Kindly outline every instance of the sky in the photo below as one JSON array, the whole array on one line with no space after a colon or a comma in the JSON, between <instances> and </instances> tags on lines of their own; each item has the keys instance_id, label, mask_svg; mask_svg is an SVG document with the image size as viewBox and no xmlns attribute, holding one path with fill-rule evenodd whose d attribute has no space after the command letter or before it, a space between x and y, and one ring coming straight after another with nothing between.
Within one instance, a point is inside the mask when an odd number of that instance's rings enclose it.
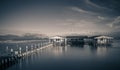
<instances>
[{"instance_id":1,"label":"sky","mask_svg":"<svg viewBox=\"0 0 120 70\"><path fill-rule=\"evenodd\" d=\"M114 31L120 32L120 4L120 0L1 0L0 3L0 34L17 34L30 33L34 33L52 35L61 35L75 33L80 34L85 33L83 34L88 34L92 32L96 33L97 32L105 33L108 32L116 32Z\"/></svg>"}]
</instances>

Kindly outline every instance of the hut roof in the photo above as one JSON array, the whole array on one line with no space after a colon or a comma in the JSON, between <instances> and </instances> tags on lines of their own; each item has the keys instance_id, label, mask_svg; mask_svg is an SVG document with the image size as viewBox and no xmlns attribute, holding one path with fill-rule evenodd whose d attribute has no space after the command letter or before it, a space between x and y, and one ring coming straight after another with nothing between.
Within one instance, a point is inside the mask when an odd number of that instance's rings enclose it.
<instances>
[{"instance_id":1,"label":"hut roof","mask_svg":"<svg viewBox=\"0 0 120 70\"><path fill-rule=\"evenodd\" d=\"M63 39L65 37L59 36L53 36L55 37L51 37L51 39Z\"/></svg>"},{"instance_id":2,"label":"hut roof","mask_svg":"<svg viewBox=\"0 0 120 70\"><path fill-rule=\"evenodd\" d=\"M99 37L95 37L95 39L99 39L104 38L109 39L113 39L113 37L105 36L97 36Z\"/></svg>"}]
</instances>

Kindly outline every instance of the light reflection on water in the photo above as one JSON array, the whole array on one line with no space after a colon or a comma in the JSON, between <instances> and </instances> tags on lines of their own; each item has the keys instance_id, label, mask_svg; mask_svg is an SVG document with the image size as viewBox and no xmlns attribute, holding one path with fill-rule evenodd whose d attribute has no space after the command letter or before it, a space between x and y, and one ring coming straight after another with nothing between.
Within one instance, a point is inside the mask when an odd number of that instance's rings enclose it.
<instances>
[{"instance_id":1,"label":"light reflection on water","mask_svg":"<svg viewBox=\"0 0 120 70\"><path fill-rule=\"evenodd\" d=\"M120 66L120 49L118 46L119 45L108 46L96 46L84 45L82 46L50 46L49 48L43 49L34 53L29 56L26 56L24 59L20 60L18 64L16 64L13 66L7 69L10 70L81 70L79 69L86 70L118 70L120 69L119 64ZM116 46L118 47L119 48L113 48Z\"/></svg>"}]
</instances>

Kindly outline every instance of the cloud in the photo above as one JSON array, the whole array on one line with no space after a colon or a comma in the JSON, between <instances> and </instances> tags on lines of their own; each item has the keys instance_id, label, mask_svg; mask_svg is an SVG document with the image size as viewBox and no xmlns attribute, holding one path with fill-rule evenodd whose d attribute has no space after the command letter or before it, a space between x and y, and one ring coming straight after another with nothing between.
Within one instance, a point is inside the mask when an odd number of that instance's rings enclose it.
<instances>
[{"instance_id":1,"label":"cloud","mask_svg":"<svg viewBox=\"0 0 120 70\"><path fill-rule=\"evenodd\" d=\"M93 2L93 0L86 0L84 1L85 5L84 5L86 9L87 7L87 10L95 13L108 16L115 15L117 13L113 14L113 12L116 12L112 9L107 7L107 4L102 2L103 1L97 2L98 1ZM100 4L106 4L104 6Z\"/></svg>"},{"instance_id":2,"label":"cloud","mask_svg":"<svg viewBox=\"0 0 120 70\"><path fill-rule=\"evenodd\" d=\"M77 7L70 7L71 10L75 11L80 13L87 14L97 15L97 13L91 11L85 10L81 8Z\"/></svg>"},{"instance_id":3,"label":"cloud","mask_svg":"<svg viewBox=\"0 0 120 70\"><path fill-rule=\"evenodd\" d=\"M106 24L109 26L113 28L120 28L120 16L116 17L114 20L114 22L113 20L110 24Z\"/></svg>"},{"instance_id":4,"label":"cloud","mask_svg":"<svg viewBox=\"0 0 120 70\"><path fill-rule=\"evenodd\" d=\"M72 10L83 13L91 13L89 12L84 10L77 7L71 7Z\"/></svg>"},{"instance_id":5,"label":"cloud","mask_svg":"<svg viewBox=\"0 0 120 70\"><path fill-rule=\"evenodd\" d=\"M99 16L98 15L98 19L103 20L105 19L105 17Z\"/></svg>"},{"instance_id":6,"label":"cloud","mask_svg":"<svg viewBox=\"0 0 120 70\"><path fill-rule=\"evenodd\" d=\"M90 1L92 0L85 0L86 3L91 6L99 9L107 9L108 11L108 8L98 5L92 2ZM110 10L110 9L109 8L109 10Z\"/></svg>"},{"instance_id":7,"label":"cloud","mask_svg":"<svg viewBox=\"0 0 120 70\"><path fill-rule=\"evenodd\" d=\"M64 23L60 24L59 25L75 28L78 27L78 28L82 27L80 28L86 28L86 26L89 27L92 25L94 26L95 24L92 20L80 19L79 20L75 19L68 19L64 20Z\"/></svg>"}]
</instances>

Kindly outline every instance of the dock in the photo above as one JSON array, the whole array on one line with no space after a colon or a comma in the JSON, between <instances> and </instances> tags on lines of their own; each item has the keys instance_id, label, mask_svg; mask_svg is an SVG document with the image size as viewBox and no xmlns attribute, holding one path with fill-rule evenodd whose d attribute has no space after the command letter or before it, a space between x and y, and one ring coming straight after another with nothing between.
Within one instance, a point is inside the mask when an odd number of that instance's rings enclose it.
<instances>
[{"instance_id":1,"label":"dock","mask_svg":"<svg viewBox=\"0 0 120 70\"><path fill-rule=\"evenodd\" d=\"M20 46L18 51L14 51L13 49L10 49L11 52L12 53L5 56L0 56L0 70L4 70L9 67L19 62L19 60L20 60L26 56L28 56L36 52L51 46L53 45L47 41L45 42L45 41L38 44L42 44L40 45L33 45L35 46L31 45L30 48L30 50L28 50L28 46L26 46L26 48L25 52L22 52L22 48Z\"/></svg>"}]
</instances>

